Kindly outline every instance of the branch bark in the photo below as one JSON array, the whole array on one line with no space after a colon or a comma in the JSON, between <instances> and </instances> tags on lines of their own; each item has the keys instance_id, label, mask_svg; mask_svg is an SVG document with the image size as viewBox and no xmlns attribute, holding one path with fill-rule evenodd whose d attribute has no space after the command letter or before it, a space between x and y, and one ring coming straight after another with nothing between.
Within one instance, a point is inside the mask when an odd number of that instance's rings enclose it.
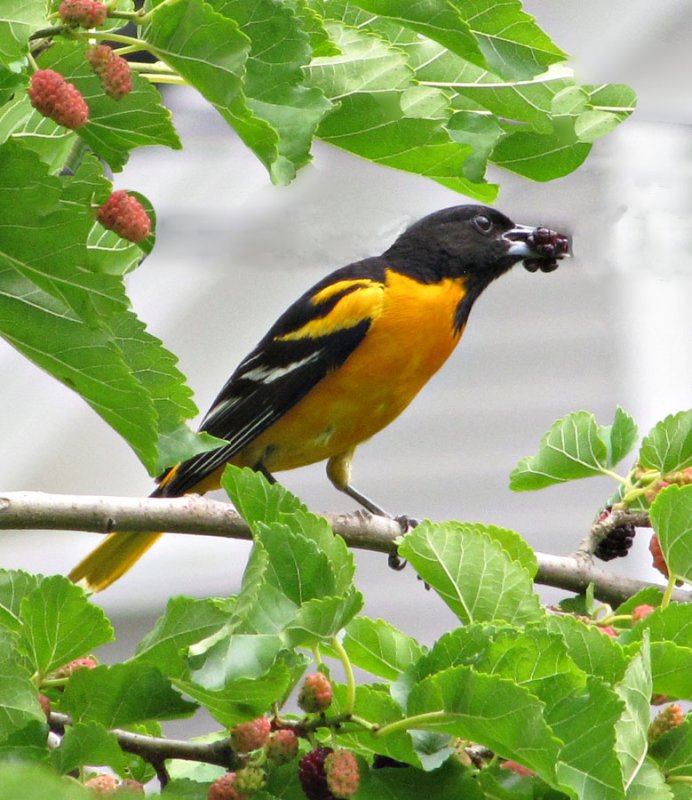
<instances>
[{"instance_id":1,"label":"branch bark","mask_svg":"<svg viewBox=\"0 0 692 800\"><path fill-rule=\"evenodd\" d=\"M0 529L86 531L105 534L117 531L162 531L251 540L251 533L246 523L229 504L193 495L176 498L130 498L60 495L35 492L8 492L0 494ZM583 592L589 584L593 582L597 598L613 605L618 604L642 589L655 584L615 575L594 565L586 554L562 557L536 552L539 567L536 581L541 584L576 592ZM393 519L371 515L363 510L347 514L324 514L336 534L340 534L351 547L391 554L396 539L402 535L400 524ZM692 592L677 589L672 598L680 602L692 602Z\"/></svg>"}]
</instances>

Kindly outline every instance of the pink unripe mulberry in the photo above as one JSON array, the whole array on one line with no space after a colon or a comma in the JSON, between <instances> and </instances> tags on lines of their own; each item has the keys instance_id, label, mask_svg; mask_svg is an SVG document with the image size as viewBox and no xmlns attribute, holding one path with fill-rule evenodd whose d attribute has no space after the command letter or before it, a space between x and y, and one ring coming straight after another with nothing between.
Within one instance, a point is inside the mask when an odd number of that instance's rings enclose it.
<instances>
[{"instance_id":1,"label":"pink unripe mulberry","mask_svg":"<svg viewBox=\"0 0 692 800\"><path fill-rule=\"evenodd\" d=\"M89 789L94 793L100 795L114 795L118 786L118 782L114 776L109 774L102 774L93 777L86 781L84 786Z\"/></svg>"},{"instance_id":2,"label":"pink unripe mulberry","mask_svg":"<svg viewBox=\"0 0 692 800\"><path fill-rule=\"evenodd\" d=\"M89 115L89 109L79 90L72 84L66 81L63 76L51 69L43 69L35 72L32 76L28 93L32 106L42 114L69 129L76 130L87 122Z\"/></svg>"},{"instance_id":3,"label":"pink unripe mulberry","mask_svg":"<svg viewBox=\"0 0 692 800\"><path fill-rule=\"evenodd\" d=\"M637 622L643 619L648 616L656 610L655 607L647 604L643 604L634 608L632 614L632 618L633 622Z\"/></svg>"},{"instance_id":4,"label":"pink unripe mulberry","mask_svg":"<svg viewBox=\"0 0 692 800\"><path fill-rule=\"evenodd\" d=\"M138 200L123 190L119 190L112 193L108 199L99 209L97 213L97 219L105 228L112 230L124 239L137 243L147 238L151 229L151 222L145 210Z\"/></svg>"},{"instance_id":5,"label":"pink unripe mulberry","mask_svg":"<svg viewBox=\"0 0 692 800\"><path fill-rule=\"evenodd\" d=\"M277 765L288 763L296 757L298 750L298 738L292 730L285 729L281 729L274 732L270 737L266 747L266 754L268 760Z\"/></svg>"},{"instance_id":6,"label":"pink unripe mulberry","mask_svg":"<svg viewBox=\"0 0 692 800\"><path fill-rule=\"evenodd\" d=\"M87 48L86 57L100 81L105 93L116 100L120 100L132 90L132 79L130 67L128 61L117 54L107 45L102 44Z\"/></svg>"},{"instance_id":7,"label":"pink unripe mulberry","mask_svg":"<svg viewBox=\"0 0 692 800\"><path fill-rule=\"evenodd\" d=\"M239 754L245 754L258 749L264 747L268 740L271 729L271 721L266 717L260 717L254 720L236 725L230 732L230 736L232 748Z\"/></svg>"},{"instance_id":8,"label":"pink unripe mulberry","mask_svg":"<svg viewBox=\"0 0 692 800\"><path fill-rule=\"evenodd\" d=\"M323 674L319 672L306 676L297 701L300 708L307 713L317 713L325 711L331 704L333 695L332 687L328 678Z\"/></svg>"},{"instance_id":9,"label":"pink unripe mulberry","mask_svg":"<svg viewBox=\"0 0 692 800\"><path fill-rule=\"evenodd\" d=\"M107 17L107 9L104 4L95 0L62 0L59 7L58 12L61 19L64 23L76 25L85 28L92 28L97 27L103 24Z\"/></svg>"},{"instance_id":10,"label":"pink unripe mulberry","mask_svg":"<svg viewBox=\"0 0 692 800\"><path fill-rule=\"evenodd\" d=\"M358 790L360 778L358 763L353 753L348 750L340 748L325 756L324 767L328 788L337 800L346 800L354 795Z\"/></svg>"},{"instance_id":11,"label":"pink unripe mulberry","mask_svg":"<svg viewBox=\"0 0 692 800\"><path fill-rule=\"evenodd\" d=\"M207 796L208 800L247 800L248 796L246 793L240 791L237 786L237 774L234 772L228 772L215 780L209 788Z\"/></svg>"}]
</instances>

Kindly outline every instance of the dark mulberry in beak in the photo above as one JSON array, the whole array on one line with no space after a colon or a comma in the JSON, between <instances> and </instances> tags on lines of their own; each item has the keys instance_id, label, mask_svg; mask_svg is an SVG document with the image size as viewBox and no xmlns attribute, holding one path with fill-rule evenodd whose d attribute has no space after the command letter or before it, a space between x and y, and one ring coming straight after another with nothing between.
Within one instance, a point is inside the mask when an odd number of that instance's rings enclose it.
<instances>
[{"instance_id":1,"label":"dark mulberry in beak","mask_svg":"<svg viewBox=\"0 0 692 800\"><path fill-rule=\"evenodd\" d=\"M502 235L508 246L507 254L522 259L524 267L530 272L534 272L539 269L544 272L550 272L558 268L558 260L570 255L570 239L565 235L544 227L533 228L529 226L516 225Z\"/></svg>"}]
</instances>

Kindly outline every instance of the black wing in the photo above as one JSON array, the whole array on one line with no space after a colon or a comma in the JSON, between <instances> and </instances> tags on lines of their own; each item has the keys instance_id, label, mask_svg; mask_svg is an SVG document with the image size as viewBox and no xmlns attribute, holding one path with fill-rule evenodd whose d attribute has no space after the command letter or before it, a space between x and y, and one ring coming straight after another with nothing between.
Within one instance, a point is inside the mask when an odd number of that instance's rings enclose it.
<instances>
[{"instance_id":1,"label":"black wing","mask_svg":"<svg viewBox=\"0 0 692 800\"><path fill-rule=\"evenodd\" d=\"M299 402L331 371L339 367L364 338L379 308L382 297L385 268L381 259L373 258L337 270L308 291L281 316L253 351L242 361L221 390L200 425L201 430L228 441L228 445L196 456L168 471L160 479L161 485L153 494L161 496L177 496L189 491L231 458ZM343 315L344 301L350 294L360 310L360 318Z\"/></svg>"}]
</instances>

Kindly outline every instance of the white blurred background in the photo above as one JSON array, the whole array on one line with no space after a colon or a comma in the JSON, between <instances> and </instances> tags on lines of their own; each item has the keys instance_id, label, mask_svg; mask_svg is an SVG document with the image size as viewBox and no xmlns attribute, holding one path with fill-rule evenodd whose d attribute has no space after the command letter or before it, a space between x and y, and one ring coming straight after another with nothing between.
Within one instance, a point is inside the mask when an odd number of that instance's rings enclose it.
<instances>
[{"instance_id":1,"label":"white blurred background","mask_svg":"<svg viewBox=\"0 0 692 800\"><path fill-rule=\"evenodd\" d=\"M566 555L586 532L597 508L614 487L604 479L592 479L535 493L513 494L507 488L508 474L519 459L535 451L538 440L556 418L579 408L593 411L601 424L610 424L617 403L631 413L644 431L663 416L691 405L692 207L692 12L688 0L583 0L568 3L528 0L523 6L572 58L580 82L631 83L640 97L635 117L595 146L585 165L572 175L548 184L534 184L495 170L488 177L503 186L497 206L519 223L547 225L573 233L575 257L553 274L530 274L519 267L488 290L477 304L460 348L401 418L357 452L354 484L387 508L421 517L489 522L515 528L540 550ZM158 214L158 239L154 253L128 281L136 312L178 357L203 412L231 371L289 303L325 273L350 261L382 251L407 224L428 212L467 200L431 182L374 166L317 143L313 162L288 189L272 187L265 172L210 107L183 91L169 95L184 150L138 150L115 185L146 193ZM148 494L152 484L132 452L76 395L49 378L3 343L0 348L1 489L136 496ZM236 592L250 545L198 537L167 536L121 581L98 598L115 623L119 643L106 651L106 658L126 658L173 594L214 595ZM410 569L398 574L387 569L384 556L358 553L358 583L366 594L366 613L386 618L429 643L454 622L435 594L425 591ZM90 533L0 532L0 567L64 573L101 540ZM351 510L353 503L330 487L321 464L278 476L314 510ZM655 581L642 534L632 557L612 568Z\"/></svg>"}]
</instances>

